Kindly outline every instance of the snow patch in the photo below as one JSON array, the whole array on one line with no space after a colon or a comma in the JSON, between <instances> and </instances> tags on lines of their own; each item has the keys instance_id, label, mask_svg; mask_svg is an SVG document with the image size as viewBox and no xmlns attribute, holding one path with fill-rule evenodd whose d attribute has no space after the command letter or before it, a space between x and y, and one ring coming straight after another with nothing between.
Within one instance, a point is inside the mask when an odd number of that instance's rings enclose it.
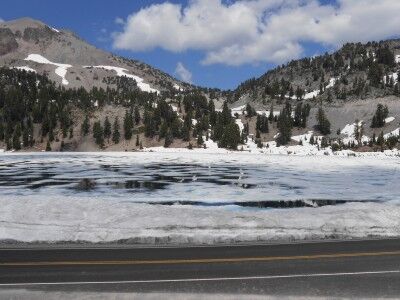
<instances>
[{"instance_id":1,"label":"snow patch","mask_svg":"<svg viewBox=\"0 0 400 300\"><path fill-rule=\"evenodd\" d=\"M84 66L84 68L98 68L102 69L115 71L119 77L123 77L124 76L128 78L134 79L137 83L137 85L142 91L152 93L154 92L158 94L160 93L159 90L151 88L149 84L145 83L144 84L144 79L138 76L126 73L129 71L126 69L121 67L107 66L99 65L97 66Z\"/></svg>"},{"instance_id":2,"label":"snow patch","mask_svg":"<svg viewBox=\"0 0 400 300\"><path fill-rule=\"evenodd\" d=\"M20 66L18 67L13 67L14 69L27 71L28 72L32 72L37 73L37 71L32 68L31 68L27 66Z\"/></svg>"},{"instance_id":3,"label":"snow patch","mask_svg":"<svg viewBox=\"0 0 400 300\"><path fill-rule=\"evenodd\" d=\"M398 128L396 129L391 132L384 135L385 140L386 139L392 136L400 136L400 128Z\"/></svg>"},{"instance_id":4,"label":"snow patch","mask_svg":"<svg viewBox=\"0 0 400 300\"><path fill-rule=\"evenodd\" d=\"M238 125L240 132L241 134L244 129L244 125L241 119L235 119L235 123Z\"/></svg>"},{"instance_id":5,"label":"snow patch","mask_svg":"<svg viewBox=\"0 0 400 300\"><path fill-rule=\"evenodd\" d=\"M66 64L55 63L50 61L44 57L38 54L31 54L24 60L28 61L32 61L41 64L48 64L52 65L57 66L55 73L62 78L62 84L67 85L70 83L65 79L65 77L67 73L67 69L72 67L72 65Z\"/></svg>"},{"instance_id":6,"label":"snow patch","mask_svg":"<svg viewBox=\"0 0 400 300\"><path fill-rule=\"evenodd\" d=\"M386 124L391 122L395 120L395 117L389 117L385 119L385 122Z\"/></svg>"},{"instance_id":7,"label":"snow patch","mask_svg":"<svg viewBox=\"0 0 400 300\"><path fill-rule=\"evenodd\" d=\"M53 27L49 27L50 29L57 33L59 33L61 32L57 29Z\"/></svg>"}]
</instances>

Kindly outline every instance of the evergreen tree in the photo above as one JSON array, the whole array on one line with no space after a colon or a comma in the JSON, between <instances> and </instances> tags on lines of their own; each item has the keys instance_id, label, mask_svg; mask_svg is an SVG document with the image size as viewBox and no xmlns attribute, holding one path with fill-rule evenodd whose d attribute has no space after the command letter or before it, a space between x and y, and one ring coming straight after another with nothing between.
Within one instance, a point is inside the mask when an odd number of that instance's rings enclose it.
<instances>
[{"instance_id":1,"label":"evergreen tree","mask_svg":"<svg viewBox=\"0 0 400 300\"><path fill-rule=\"evenodd\" d=\"M223 105L223 107L220 120L219 121L223 124L221 125L226 125L230 123L232 118L231 114L231 110L229 109L226 100Z\"/></svg>"},{"instance_id":2,"label":"evergreen tree","mask_svg":"<svg viewBox=\"0 0 400 300\"><path fill-rule=\"evenodd\" d=\"M200 146L204 144L204 142L202 132L201 132L198 134L197 141L198 146Z\"/></svg>"},{"instance_id":3,"label":"evergreen tree","mask_svg":"<svg viewBox=\"0 0 400 300\"><path fill-rule=\"evenodd\" d=\"M22 133L23 139L23 147L28 147L30 145L29 140L29 136L28 129L26 128L24 128Z\"/></svg>"},{"instance_id":4,"label":"evergreen tree","mask_svg":"<svg viewBox=\"0 0 400 300\"><path fill-rule=\"evenodd\" d=\"M162 140L160 139L165 138L169 130L168 124L164 121L161 126L160 129L159 136L159 140Z\"/></svg>"},{"instance_id":5,"label":"evergreen tree","mask_svg":"<svg viewBox=\"0 0 400 300\"><path fill-rule=\"evenodd\" d=\"M237 150L237 147L240 142L241 138L239 126L236 123L232 122L223 128L223 132L221 140L220 139L219 147L224 148L228 148L233 150Z\"/></svg>"},{"instance_id":6,"label":"evergreen tree","mask_svg":"<svg viewBox=\"0 0 400 300\"><path fill-rule=\"evenodd\" d=\"M140 123L141 118L139 109L136 105L134 112L134 117L136 126L137 125Z\"/></svg>"},{"instance_id":7,"label":"evergreen tree","mask_svg":"<svg viewBox=\"0 0 400 300\"><path fill-rule=\"evenodd\" d=\"M292 125L291 110L289 103L286 103L285 107L282 110L278 118L277 125L279 132L279 134L276 140L278 145L285 145L290 142L291 136Z\"/></svg>"},{"instance_id":8,"label":"evergreen tree","mask_svg":"<svg viewBox=\"0 0 400 300\"><path fill-rule=\"evenodd\" d=\"M21 140L20 142L21 134L21 125L19 124L17 124L14 131L12 141L12 145L13 149L18 150L22 149L21 148Z\"/></svg>"},{"instance_id":9,"label":"evergreen tree","mask_svg":"<svg viewBox=\"0 0 400 300\"><path fill-rule=\"evenodd\" d=\"M120 130L119 120L117 116L114 121L113 127L112 140L115 144L118 144L120 140L120 135L119 128Z\"/></svg>"},{"instance_id":10,"label":"evergreen tree","mask_svg":"<svg viewBox=\"0 0 400 300\"><path fill-rule=\"evenodd\" d=\"M376 144L377 142L377 146L378 144L381 148L382 149L383 149L385 142L383 131L382 130L377 139L377 140Z\"/></svg>"},{"instance_id":11,"label":"evergreen tree","mask_svg":"<svg viewBox=\"0 0 400 300\"><path fill-rule=\"evenodd\" d=\"M89 119L88 115L86 115L83 124L82 122L81 131L83 136L87 136L89 134L90 126Z\"/></svg>"},{"instance_id":12,"label":"evergreen tree","mask_svg":"<svg viewBox=\"0 0 400 300\"><path fill-rule=\"evenodd\" d=\"M324 136L323 138L322 136L321 143L321 148L323 148L323 149L329 146L328 141L328 139Z\"/></svg>"},{"instance_id":13,"label":"evergreen tree","mask_svg":"<svg viewBox=\"0 0 400 300\"><path fill-rule=\"evenodd\" d=\"M261 115L257 115L256 128L258 130L262 133L267 133L269 132L268 119L265 114Z\"/></svg>"},{"instance_id":14,"label":"evergreen tree","mask_svg":"<svg viewBox=\"0 0 400 300\"><path fill-rule=\"evenodd\" d=\"M246 116L250 118L256 115L257 115L257 114L254 108L248 103L246 106Z\"/></svg>"},{"instance_id":15,"label":"evergreen tree","mask_svg":"<svg viewBox=\"0 0 400 300\"><path fill-rule=\"evenodd\" d=\"M383 106L383 105L379 103L377 106L377 108L372 120L371 127L372 128L380 128L384 126L385 124L385 120L388 116L389 113L388 108L387 106Z\"/></svg>"},{"instance_id":16,"label":"evergreen tree","mask_svg":"<svg viewBox=\"0 0 400 300\"><path fill-rule=\"evenodd\" d=\"M139 136L138 134L136 137L136 147L138 147L140 145Z\"/></svg>"},{"instance_id":17,"label":"evergreen tree","mask_svg":"<svg viewBox=\"0 0 400 300\"><path fill-rule=\"evenodd\" d=\"M371 64L368 73L368 78L370 81L370 85L375 87L379 87L381 83L383 76L383 71L380 65L379 64L374 62L374 63Z\"/></svg>"},{"instance_id":18,"label":"evergreen tree","mask_svg":"<svg viewBox=\"0 0 400 300\"><path fill-rule=\"evenodd\" d=\"M167 148L173 143L173 137L170 131L168 131L165 137L164 147Z\"/></svg>"},{"instance_id":19,"label":"evergreen tree","mask_svg":"<svg viewBox=\"0 0 400 300\"><path fill-rule=\"evenodd\" d=\"M273 103L271 103L270 111L269 112L269 116L268 118L271 123L274 119L274 115L273 112L274 108Z\"/></svg>"},{"instance_id":20,"label":"evergreen tree","mask_svg":"<svg viewBox=\"0 0 400 300\"><path fill-rule=\"evenodd\" d=\"M317 129L324 135L330 134L330 123L325 114L324 110L320 107L318 110L316 118L317 118L318 125L317 123Z\"/></svg>"},{"instance_id":21,"label":"evergreen tree","mask_svg":"<svg viewBox=\"0 0 400 300\"><path fill-rule=\"evenodd\" d=\"M123 122L124 122L124 136L126 140L130 140L132 138L133 132L133 121L131 113L127 110L126 110Z\"/></svg>"},{"instance_id":22,"label":"evergreen tree","mask_svg":"<svg viewBox=\"0 0 400 300\"><path fill-rule=\"evenodd\" d=\"M50 152L48 151L52 151L51 144L50 146L50 141L48 140L47 142L45 151Z\"/></svg>"},{"instance_id":23,"label":"evergreen tree","mask_svg":"<svg viewBox=\"0 0 400 300\"><path fill-rule=\"evenodd\" d=\"M95 139L96 144L100 146L102 148L104 145L104 133L103 128L100 122L101 121L98 121L94 123L93 128L93 136Z\"/></svg>"},{"instance_id":24,"label":"evergreen tree","mask_svg":"<svg viewBox=\"0 0 400 300\"><path fill-rule=\"evenodd\" d=\"M111 124L107 115L104 122L104 136L108 141L111 136L112 135Z\"/></svg>"}]
</instances>

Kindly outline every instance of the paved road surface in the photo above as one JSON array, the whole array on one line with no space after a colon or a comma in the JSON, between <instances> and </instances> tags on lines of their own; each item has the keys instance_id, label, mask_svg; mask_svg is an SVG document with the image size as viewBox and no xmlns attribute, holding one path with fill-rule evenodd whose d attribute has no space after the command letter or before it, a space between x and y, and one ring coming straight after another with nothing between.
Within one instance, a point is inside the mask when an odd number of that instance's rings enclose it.
<instances>
[{"instance_id":1,"label":"paved road surface","mask_svg":"<svg viewBox=\"0 0 400 300\"><path fill-rule=\"evenodd\" d=\"M262 294L282 296L323 296L374 297L383 296L400 297L400 239L386 240L348 241L260 245L219 246L213 247L155 247L151 248L118 246L108 247L36 247L30 248L0 249L0 290L27 288L33 290L55 291L116 292L135 292L139 293L154 292L192 293L245 294Z\"/></svg>"}]
</instances>

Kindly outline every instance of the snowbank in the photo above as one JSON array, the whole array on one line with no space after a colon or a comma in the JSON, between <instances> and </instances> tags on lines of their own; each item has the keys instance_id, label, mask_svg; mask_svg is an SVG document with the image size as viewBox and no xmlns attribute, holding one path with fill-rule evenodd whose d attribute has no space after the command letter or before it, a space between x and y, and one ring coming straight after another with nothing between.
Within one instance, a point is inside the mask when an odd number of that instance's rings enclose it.
<instances>
[{"instance_id":1,"label":"snowbank","mask_svg":"<svg viewBox=\"0 0 400 300\"><path fill-rule=\"evenodd\" d=\"M127 74L128 70L124 68L111 66L106 66L100 65L98 66L84 66L84 68L98 68L102 69L115 71L119 77L123 77L124 76L128 78L134 79L136 82L138 87L143 91L151 93L156 92L158 95L159 91L156 89L151 88L149 84L145 83L144 84L144 79L138 76L130 74Z\"/></svg>"},{"instance_id":2,"label":"snowbank","mask_svg":"<svg viewBox=\"0 0 400 300\"><path fill-rule=\"evenodd\" d=\"M45 241L51 242L68 241L109 242L124 240L134 243L178 243L182 244L189 243L205 244L239 242L249 242L279 240L294 240L321 239L333 237L344 238L359 238L375 236L392 237L400 235L400 203L352 203L341 205L317 208L277 209L243 209L233 206L229 209L220 207L190 207L178 205L169 206L163 205L138 204L110 199L91 199L69 198L60 196L44 199L33 196L31 197L1 197L0 202L0 240L14 240L26 242Z\"/></svg>"},{"instance_id":3,"label":"snowbank","mask_svg":"<svg viewBox=\"0 0 400 300\"><path fill-rule=\"evenodd\" d=\"M31 54L24 60L28 61L32 61L41 64L48 64L52 65L57 66L55 73L62 78L62 84L67 85L69 84L65 77L67 73L67 69L72 67L72 65L66 64L55 63L50 61L44 57L38 54Z\"/></svg>"}]
</instances>

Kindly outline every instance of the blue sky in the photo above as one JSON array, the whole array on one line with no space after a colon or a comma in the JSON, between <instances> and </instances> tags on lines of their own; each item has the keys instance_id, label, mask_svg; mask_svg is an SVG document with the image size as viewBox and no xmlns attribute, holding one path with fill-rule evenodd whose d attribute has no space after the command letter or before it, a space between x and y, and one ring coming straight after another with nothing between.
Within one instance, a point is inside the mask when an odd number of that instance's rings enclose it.
<instances>
[{"instance_id":1,"label":"blue sky","mask_svg":"<svg viewBox=\"0 0 400 300\"><path fill-rule=\"evenodd\" d=\"M123 56L140 60L178 77L177 64L180 63L192 75L191 79L194 84L225 89L234 88L241 82L249 78L259 76L272 67L294 58L318 54L337 48L344 42L385 38L395 36L394 25L398 28L393 10L396 11L400 1L392 0L373 1L369 0L341 0L337 1L321 0L261 0L239 1L204 0L182 1L106 0L70 0L66 1L50 0L7 0L2 2L1 19L9 20L26 16L41 20L54 27L71 29L84 39L98 47ZM371 30L370 25L381 24L383 20L391 24L379 30ZM353 2L363 5L362 13ZM365 29L356 28L363 20ZM156 25L148 27L146 21ZM377 19L371 22L371 14ZM115 22L118 17L121 22Z\"/></svg>"}]
</instances>

